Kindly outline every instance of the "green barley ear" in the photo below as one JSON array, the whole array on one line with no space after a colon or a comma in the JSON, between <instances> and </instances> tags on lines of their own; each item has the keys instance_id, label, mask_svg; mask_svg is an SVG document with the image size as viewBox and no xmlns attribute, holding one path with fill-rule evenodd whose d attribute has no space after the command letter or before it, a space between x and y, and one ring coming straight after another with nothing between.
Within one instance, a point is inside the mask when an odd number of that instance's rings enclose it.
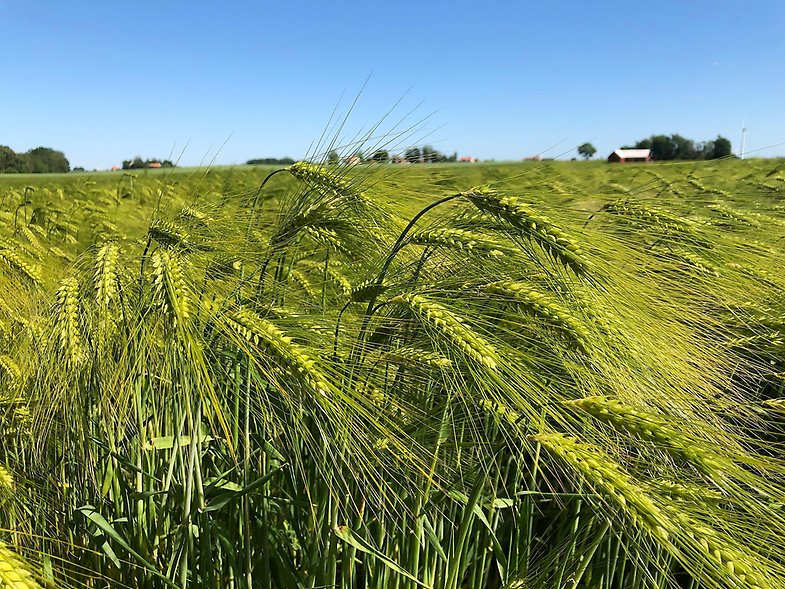
<instances>
[{"instance_id":1,"label":"green barley ear","mask_svg":"<svg viewBox=\"0 0 785 589\"><path fill-rule=\"evenodd\" d=\"M105 344L109 331L113 329L116 323L112 313L115 302L119 295L118 259L120 254L119 246L111 242L102 246L96 254L93 271L93 285L95 298L97 305L97 342L99 347Z\"/></svg>"},{"instance_id":2,"label":"green barley ear","mask_svg":"<svg viewBox=\"0 0 785 589\"><path fill-rule=\"evenodd\" d=\"M353 292L352 284L346 276L335 268L335 264L328 264L327 273L328 277L335 283L344 295L351 295Z\"/></svg>"},{"instance_id":3,"label":"green barley ear","mask_svg":"<svg viewBox=\"0 0 785 589\"><path fill-rule=\"evenodd\" d=\"M711 245L706 240L698 235L695 223L686 218L680 217L664 210L628 200L622 200L604 205L600 211L634 221L637 226L654 229L673 237L679 237L689 241L698 241L702 244Z\"/></svg>"},{"instance_id":4,"label":"green barley ear","mask_svg":"<svg viewBox=\"0 0 785 589\"><path fill-rule=\"evenodd\" d=\"M723 224L734 226L744 226L756 228L760 227L760 223L750 215L729 206L724 203L714 203L707 205L707 207L717 213L721 218Z\"/></svg>"},{"instance_id":5,"label":"green barley ear","mask_svg":"<svg viewBox=\"0 0 785 589\"><path fill-rule=\"evenodd\" d=\"M44 240L48 239L48 234L46 230L40 225L34 223L30 223L32 224L27 225L28 230L37 236L38 239L44 239Z\"/></svg>"},{"instance_id":6,"label":"green barley ear","mask_svg":"<svg viewBox=\"0 0 785 589\"><path fill-rule=\"evenodd\" d=\"M15 481L14 477L10 471L4 467L5 466L0 465L0 494L4 491L9 493L13 491L15 487Z\"/></svg>"},{"instance_id":7,"label":"green barley ear","mask_svg":"<svg viewBox=\"0 0 785 589\"><path fill-rule=\"evenodd\" d=\"M707 475L722 476L735 466L730 460L710 450L706 443L695 440L674 427L664 417L637 408L618 400L602 396L594 396L576 400L564 401L565 405L574 407L612 426L616 429L652 442L664 450L687 459Z\"/></svg>"},{"instance_id":8,"label":"green barley ear","mask_svg":"<svg viewBox=\"0 0 785 589\"><path fill-rule=\"evenodd\" d=\"M418 232L410 236L407 241L415 244L451 248L473 253L495 256L503 255L504 251L509 250L509 245L496 241L480 233L467 230L451 228L443 228Z\"/></svg>"},{"instance_id":9,"label":"green barley ear","mask_svg":"<svg viewBox=\"0 0 785 589\"><path fill-rule=\"evenodd\" d=\"M7 382L14 383L18 382L21 378L22 374L21 370L13 358L3 353L0 357L0 370L7 380Z\"/></svg>"},{"instance_id":10,"label":"green barley ear","mask_svg":"<svg viewBox=\"0 0 785 589\"><path fill-rule=\"evenodd\" d=\"M724 579L730 587L743 587L751 589L767 589L776 587L761 573L762 563L755 563L756 556L748 554L732 546L709 527L695 523L688 519L677 515L675 518L683 527L687 536L702 549L706 557L720 572L717 576Z\"/></svg>"},{"instance_id":11,"label":"green barley ear","mask_svg":"<svg viewBox=\"0 0 785 589\"><path fill-rule=\"evenodd\" d=\"M321 397L327 396L330 390L327 377L323 375L305 349L293 342L285 333L272 323L260 317L251 310L244 308L240 308L222 317L222 322L229 331L238 335L248 342L260 347L270 353L274 364L278 366L298 380L305 388Z\"/></svg>"},{"instance_id":12,"label":"green barley ear","mask_svg":"<svg viewBox=\"0 0 785 589\"><path fill-rule=\"evenodd\" d=\"M120 252L119 247L114 243L110 242L102 246L97 252L94 267L93 279L95 296L97 302L102 311L107 311L114 300L118 293L118 260Z\"/></svg>"},{"instance_id":13,"label":"green barley ear","mask_svg":"<svg viewBox=\"0 0 785 589\"><path fill-rule=\"evenodd\" d=\"M384 292L388 287L384 285L380 285L376 283L376 280L366 280L361 283L352 289L350 298L352 302L366 302L376 298Z\"/></svg>"},{"instance_id":14,"label":"green barley ear","mask_svg":"<svg viewBox=\"0 0 785 589\"><path fill-rule=\"evenodd\" d=\"M54 336L57 343L58 351L63 354L67 364L71 367L77 366L82 359L83 349L80 333L79 318L79 289L77 281L74 277L66 277L61 282L55 296L54 329Z\"/></svg>"},{"instance_id":15,"label":"green barley ear","mask_svg":"<svg viewBox=\"0 0 785 589\"><path fill-rule=\"evenodd\" d=\"M785 398L776 398L763 401L761 404L765 407L776 412L780 412L785 413Z\"/></svg>"},{"instance_id":16,"label":"green barley ear","mask_svg":"<svg viewBox=\"0 0 785 589\"><path fill-rule=\"evenodd\" d=\"M34 252L36 257L38 257L46 250L41 244L38 238L32 230L27 225L21 225L18 229L20 236L30 245L30 249Z\"/></svg>"},{"instance_id":17,"label":"green barley ear","mask_svg":"<svg viewBox=\"0 0 785 589\"><path fill-rule=\"evenodd\" d=\"M469 230L489 230L496 231L505 229L509 226L496 215L486 211L475 209L462 210L455 218L454 224L461 228L466 228Z\"/></svg>"},{"instance_id":18,"label":"green barley ear","mask_svg":"<svg viewBox=\"0 0 785 589\"><path fill-rule=\"evenodd\" d=\"M206 214L198 210L188 206L183 206L178 216L182 221L191 223L204 227L208 226L212 219Z\"/></svg>"},{"instance_id":19,"label":"green barley ear","mask_svg":"<svg viewBox=\"0 0 785 589\"><path fill-rule=\"evenodd\" d=\"M539 443L550 454L579 474L595 490L617 505L627 517L650 533L662 546L682 563L697 580L704 581L710 586L715 586L719 583L732 587L748 587L752 589L765 589L776 586L769 582L769 576L761 572L767 569L765 560L757 555L752 555L735 546L733 541L723 537L711 528L687 516L672 504L665 507L659 507L652 496L606 453L598 448L559 434L540 434L529 437L531 441Z\"/></svg>"},{"instance_id":20,"label":"green barley ear","mask_svg":"<svg viewBox=\"0 0 785 589\"><path fill-rule=\"evenodd\" d=\"M706 487L705 485L692 484L688 483L684 484L672 481L664 480L652 481L648 486L652 492L679 501L685 501L689 503L714 504L722 502L725 498L722 493Z\"/></svg>"},{"instance_id":21,"label":"green barley ear","mask_svg":"<svg viewBox=\"0 0 785 589\"><path fill-rule=\"evenodd\" d=\"M581 443L573 438L555 434L538 434L530 437L531 441L538 443L554 457L583 476L590 485L615 503L634 522L640 524L655 537L667 542L676 529L671 518L658 507L650 496L609 456L601 450L590 445Z\"/></svg>"},{"instance_id":22,"label":"green barley ear","mask_svg":"<svg viewBox=\"0 0 785 589\"><path fill-rule=\"evenodd\" d=\"M695 273L707 276L719 277L720 273L718 268L708 260L692 252L683 250L672 250L667 252L667 257L673 257Z\"/></svg>"},{"instance_id":23,"label":"green barley ear","mask_svg":"<svg viewBox=\"0 0 785 589\"><path fill-rule=\"evenodd\" d=\"M402 347L387 351L379 355L379 360L394 364L398 364L414 370L426 370L430 369L441 370L449 370L452 366L451 360L434 352L411 347Z\"/></svg>"},{"instance_id":24,"label":"green barley ear","mask_svg":"<svg viewBox=\"0 0 785 589\"><path fill-rule=\"evenodd\" d=\"M294 282L300 286L307 296L308 298L313 299L317 298L317 293L313 286L306 276L301 272L297 270L292 270L289 274L290 277Z\"/></svg>"},{"instance_id":25,"label":"green barley ear","mask_svg":"<svg viewBox=\"0 0 785 589\"><path fill-rule=\"evenodd\" d=\"M499 357L495 348L472 329L466 325L463 319L456 314L437 303L421 295L413 294L404 294L391 299L390 303L406 307L419 321L448 341L464 355L478 363L483 365L492 370L496 369Z\"/></svg>"},{"instance_id":26,"label":"green barley ear","mask_svg":"<svg viewBox=\"0 0 785 589\"><path fill-rule=\"evenodd\" d=\"M184 246L188 244L188 233L181 227L171 222L160 220L154 220L151 224L148 230L148 237L164 247L170 248L178 246Z\"/></svg>"},{"instance_id":27,"label":"green barley ear","mask_svg":"<svg viewBox=\"0 0 785 589\"><path fill-rule=\"evenodd\" d=\"M336 231L329 228L309 225L302 226L302 231L315 242L321 245L332 248L333 250L340 251L344 251L345 249Z\"/></svg>"},{"instance_id":28,"label":"green barley ear","mask_svg":"<svg viewBox=\"0 0 785 589\"><path fill-rule=\"evenodd\" d=\"M362 193L353 188L350 183L345 180L331 168L303 161L299 161L286 168L289 173L296 178L306 184L326 194L337 197L342 197L363 198Z\"/></svg>"},{"instance_id":29,"label":"green barley ear","mask_svg":"<svg viewBox=\"0 0 785 589\"><path fill-rule=\"evenodd\" d=\"M498 281L481 286L480 290L488 294L498 295L518 304L523 311L542 319L568 337L580 351L584 352L588 351L589 331L583 323L555 300L551 295L541 292L524 282L508 281Z\"/></svg>"},{"instance_id":30,"label":"green barley ear","mask_svg":"<svg viewBox=\"0 0 785 589\"><path fill-rule=\"evenodd\" d=\"M737 263L732 262L725 264L725 267L740 273L753 279L765 286L772 288L779 288L776 277L762 268L753 268Z\"/></svg>"},{"instance_id":31,"label":"green barley ear","mask_svg":"<svg viewBox=\"0 0 785 589\"><path fill-rule=\"evenodd\" d=\"M9 267L36 285L41 284L42 280L40 267L36 265L30 264L24 260L12 250L0 245L0 262L4 263Z\"/></svg>"},{"instance_id":32,"label":"green barley ear","mask_svg":"<svg viewBox=\"0 0 785 589\"><path fill-rule=\"evenodd\" d=\"M153 281L159 305L165 310L172 313L175 328L184 326L190 317L190 292L182 274L181 263L177 256L163 249L158 249L152 254Z\"/></svg>"},{"instance_id":33,"label":"green barley ear","mask_svg":"<svg viewBox=\"0 0 785 589\"><path fill-rule=\"evenodd\" d=\"M206 276L211 279L227 278L238 275L242 267L242 262L237 256L228 254L219 254L212 258L206 268Z\"/></svg>"},{"instance_id":34,"label":"green barley ear","mask_svg":"<svg viewBox=\"0 0 785 589\"><path fill-rule=\"evenodd\" d=\"M478 404L482 409L491 415L497 420L502 423L506 422L515 429L519 429L523 415L504 404L498 401L487 399L481 399Z\"/></svg>"},{"instance_id":35,"label":"green barley ear","mask_svg":"<svg viewBox=\"0 0 785 589\"><path fill-rule=\"evenodd\" d=\"M561 229L544 216L534 211L531 206L514 197L505 196L487 187L477 187L461 194L467 199L479 209L492 214L520 231L523 236L534 242L548 254L578 275L584 275L588 269L588 263L584 257L584 253L577 243Z\"/></svg>"},{"instance_id":36,"label":"green barley ear","mask_svg":"<svg viewBox=\"0 0 785 589\"><path fill-rule=\"evenodd\" d=\"M50 254L59 259L65 261L63 262L70 263L73 259L73 255L66 252L62 249L56 246L51 246L48 250Z\"/></svg>"},{"instance_id":37,"label":"green barley ear","mask_svg":"<svg viewBox=\"0 0 785 589\"><path fill-rule=\"evenodd\" d=\"M36 581L27 564L17 554L7 547L4 543L0 543L0 587L11 589L41 589L41 585Z\"/></svg>"}]
</instances>

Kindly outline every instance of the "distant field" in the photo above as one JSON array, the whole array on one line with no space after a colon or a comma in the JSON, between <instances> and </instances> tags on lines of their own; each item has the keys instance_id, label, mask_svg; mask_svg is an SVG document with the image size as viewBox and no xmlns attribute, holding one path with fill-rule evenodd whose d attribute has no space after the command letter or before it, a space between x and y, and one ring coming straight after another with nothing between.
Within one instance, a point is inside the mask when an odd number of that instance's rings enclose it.
<instances>
[{"instance_id":1,"label":"distant field","mask_svg":"<svg viewBox=\"0 0 785 589\"><path fill-rule=\"evenodd\" d=\"M0 587L293 587L481 589L785 588L785 222L785 160L759 160L612 165L601 162L547 162L328 167L300 163L269 177L275 167L232 167L0 177Z\"/></svg>"}]
</instances>

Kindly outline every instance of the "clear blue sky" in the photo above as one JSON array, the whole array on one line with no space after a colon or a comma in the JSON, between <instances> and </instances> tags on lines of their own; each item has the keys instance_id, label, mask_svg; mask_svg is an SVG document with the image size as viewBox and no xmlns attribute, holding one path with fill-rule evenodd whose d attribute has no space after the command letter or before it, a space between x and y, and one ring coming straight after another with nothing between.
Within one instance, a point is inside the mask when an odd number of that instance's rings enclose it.
<instances>
[{"instance_id":1,"label":"clear blue sky","mask_svg":"<svg viewBox=\"0 0 785 589\"><path fill-rule=\"evenodd\" d=\"M278 2L199 1L119 2L0 0L0 143L21 152L40 145L64 151L73 166L104 169L133 156L179 158L184 166L212 160L224 165L266 156L302 157L321 133L337 103L345 110L370 75L351 118L350 130L375 122L403 95L399 116L418 104L413 120L430 114L425 140L439 150L490 159L516 159L552 148L545 155L571 157L577 144L591 140L603 156L623 144L656 133L677 133L698 140L727 136L737 151L742 120L746 116L747 148L762 156L785 155L785 1L576 1Z\"/></svg>"}]
</instances>

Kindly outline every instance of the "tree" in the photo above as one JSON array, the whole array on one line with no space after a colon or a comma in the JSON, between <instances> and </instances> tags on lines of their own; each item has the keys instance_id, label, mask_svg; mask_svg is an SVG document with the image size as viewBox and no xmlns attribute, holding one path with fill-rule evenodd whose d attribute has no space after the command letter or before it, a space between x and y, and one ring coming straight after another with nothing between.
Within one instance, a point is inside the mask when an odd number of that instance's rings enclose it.
<instances>
[{"instance_id":1,"label":"tree","mask_svg":"<svg viewBox=\"0 0 785 589\"><path fill-rule=\"evenodd\" d=\"M5 146L0 146L0 173L20 173L26 171L25 167L25 163L22 158L9 147Z\"/></svg>"},{"instance_id":2,"label":"tree","mask_svg":"<svg viewBox=\"0 0 785 589\"><path fill-rule=\"evenodd\" d=\"M718 135L713 144L713 151L711 157L713 159L717 159L721 158L728 157L732 154L731 147L731 143L728 139Z\"/></svg>"},{"instance_id":3,"label":"tree","mask_svg":"<svg viewBox=\"0 0 785 589\"><path fill-rule=\"evenodd\" d=\"M731 155L731 146L730 141L723 137L719 136L713 141L695 142L676 133L670 136L662 135L655 135L637 142L634 147L640 149L650 149L652 159L661 161L674 160L704 160L721 158Z\"/></svg>"},{"instance_id":4,"label":"tree","mask_svg":"<svg viewBox=\"0 0 785 589\"><path fill-rule=\"evenodd\" d=\"M675 159L676 154L674 145L668 136L664 135L657 135L650 138L650 139L641 141L636 144L636 148L643 149L651 149L651 156L653 160L664 161Z\"/></svg>"},{"instance_id":5,"label":"tree","mask_svg":"<svg viewBox=\"0 0 785 589\"><path fill-rule=\"evenodd\" d=\"M577 147L578 154L583 157L587 160L591 158L597 151L593 144L587 142Z\"/></svg>"},{"instance_id":6,"label":"tree","mask_svg":"<svg viewBox=\"0 0 785 589\"><path fill-rule=\"evenodd\" d=\"M50 148L42 147L34 148L23 154L16 153L9 147L0 145L0 173L65 173L70 171L70 163L63 153Z\"/></svg>"},{"instance_id":7,"label":"tree","mask_svg":"<svg viewBox=\"0 0 785 589\"><path fill-rule=\"evenodd\" d=\"M290 165L294 163L294 159L287 157L281 158L258 158L249 160L245 163L248 165ZM165 161L161 166L166 167Z\"/></svg>"},{"instance_id":8,"label":"tree","mask_svg":"<svg viewBox=\"0 0 785 589\"><path fill-rule=\"evenodd\" d=\"M673 148L674 155L674 159L683 160L691 160L698 159L698 153L695 147L694 141L686 138L678 134L673 134L670 138L670 142Z\"/></svg>"},{"instance_id":9,"label":"tree","mask_svg":"<svg viewBox=\"0 0 785 589\"><path fill-rule=\"evenodd\" d=\"M333 149L329 153L327 157L328 164L338 164L340 161L340 157L337 151L338 150Z\"/></svg>"},{"instance_id":10,"label":"tree","mask_svg":"<svg viewBox=\"0 0 785 589\"><path fill-rule=\"evenodd\" d=\"M70 171L70 164L63 153L46 147L38 147L27 152L24 156L28 161L28 166L31 172L36 173L64 173Z\"/></svg>"},{"instance_id":11,"label":"tree","mask_svg":"<svg viewBox=\"0 0 785 589\"><path fill-rule=\"evenodd\" d=\"M712 159L714 150L714 141L706 141L704 142L700 142L696 144L696 159L703 160Z\"/></svg>"},{"instance_id":12,"label":"tree","mask_svg":"<svg viewBox=\"0 0 785 589\"><path fill-rule=\"evenodd\" d=\"M421 163L421 153L420 148L414 147L406 149L405 154L405 158L407 162L414 163Z\"/></svg>"},{"instance_id":13,"label":"tree","mask_svg":"<svg viewBox=\"0 0 785 589\"><path fill-rule=\"evenodd\" d=\"M388 151L383 149L378 149L370 158L370 160L379 163L386 163L389 159L389 155Z\"/></svg>"}]
</instances>

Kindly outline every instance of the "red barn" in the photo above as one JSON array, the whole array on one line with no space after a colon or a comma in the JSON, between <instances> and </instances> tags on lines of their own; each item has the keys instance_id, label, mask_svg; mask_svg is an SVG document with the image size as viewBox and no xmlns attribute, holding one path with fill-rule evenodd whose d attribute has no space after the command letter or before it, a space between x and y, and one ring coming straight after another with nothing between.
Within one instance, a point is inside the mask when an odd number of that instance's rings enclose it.
<instances>
[{"instance_id":1,"label":"red barn","mask_svg":"<svg viewBox=\"0 0 785 589\"><path fill-rule=\"evenodd\" d=\"M651 161L651 149L616 149L606 160L611 163L625 163L646 162Z\"/></svg>"}]
</instances>

